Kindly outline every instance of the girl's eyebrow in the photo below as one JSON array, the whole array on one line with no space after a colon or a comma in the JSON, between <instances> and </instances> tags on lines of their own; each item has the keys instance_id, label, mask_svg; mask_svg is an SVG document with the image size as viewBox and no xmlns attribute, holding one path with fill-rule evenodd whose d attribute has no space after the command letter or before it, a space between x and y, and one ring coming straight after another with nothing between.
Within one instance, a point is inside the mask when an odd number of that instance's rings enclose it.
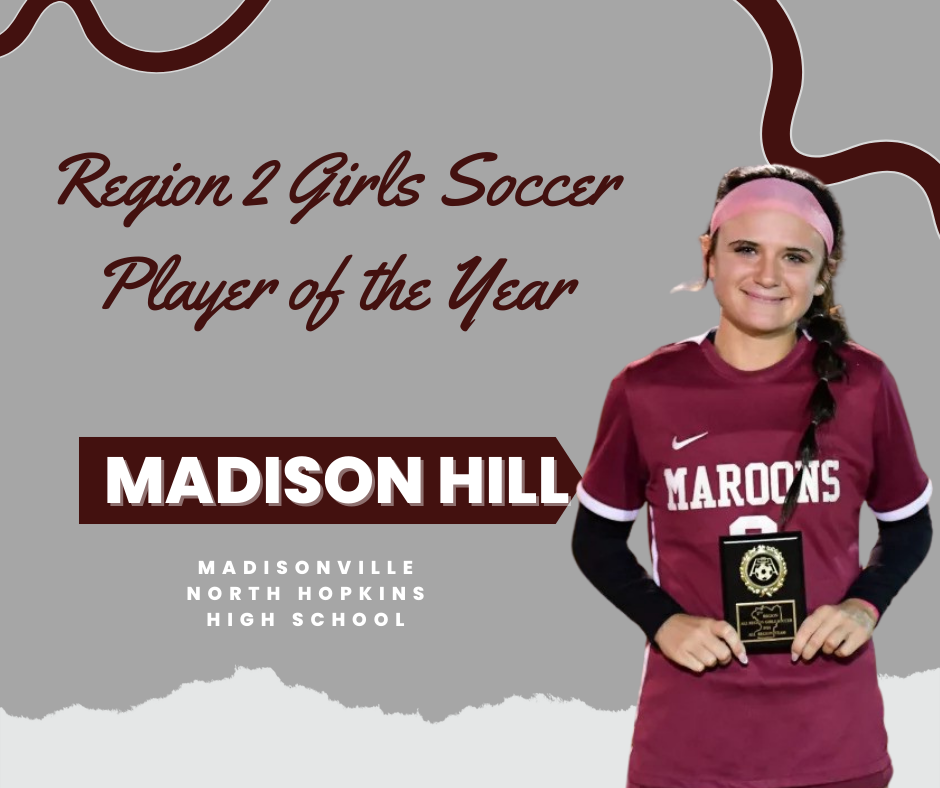
<instances>
[{"instance_id":1,"label":"girl's eyebrow","mask_svg":"<svg viewBox=\"0 0 940 788\"><path fill-rule=\"evenodd\" d=\"M787 247L787 251L791 251L800 252L804 253L810 257L814 256L812 252L806 248L798 247Z\"/></svg>"}]
</instances>

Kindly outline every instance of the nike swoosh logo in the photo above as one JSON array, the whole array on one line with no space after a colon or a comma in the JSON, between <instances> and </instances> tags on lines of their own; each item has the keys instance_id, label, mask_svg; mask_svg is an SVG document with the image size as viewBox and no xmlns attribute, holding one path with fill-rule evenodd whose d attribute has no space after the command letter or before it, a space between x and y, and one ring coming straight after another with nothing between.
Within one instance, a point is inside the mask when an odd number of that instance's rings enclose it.
<instances>
[{"instance_id":1,"label":"nike swoosh logo","mask_svg":"<svg viewBox=\"0 0 940 788\"><path fill-rule=\"evenodd\" d=\"M672 447L674 450L678 450L707 435L709 432L705 432L690 438L680 441L675 437L673 438Z\"/></svg>"}]
</instances>

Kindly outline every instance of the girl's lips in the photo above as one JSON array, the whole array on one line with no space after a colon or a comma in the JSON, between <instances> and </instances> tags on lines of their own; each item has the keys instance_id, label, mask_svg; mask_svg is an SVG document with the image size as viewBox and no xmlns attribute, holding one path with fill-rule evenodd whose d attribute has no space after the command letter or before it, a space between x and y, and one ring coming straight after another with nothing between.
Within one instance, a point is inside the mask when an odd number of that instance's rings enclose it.
<instances>
[{"instance_id":1,"label":"girl's lips","mask_svg":"<svg viewBox=\"0 0 940 788\"><path fill-rule=\"evenodd\" d=\"M751 299L761 303L770 304L777 304L787 299L785 297L766 297L757 295L747 291L742 291Z\"/></svg>"}]
</instances>

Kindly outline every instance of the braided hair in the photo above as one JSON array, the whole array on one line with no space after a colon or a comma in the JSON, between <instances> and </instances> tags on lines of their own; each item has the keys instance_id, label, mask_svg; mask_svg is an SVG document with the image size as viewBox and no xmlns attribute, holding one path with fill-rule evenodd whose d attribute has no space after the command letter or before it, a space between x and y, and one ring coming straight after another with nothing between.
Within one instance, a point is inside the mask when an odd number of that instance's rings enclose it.
<instances>
[{"instance_id":1,"label":"braided hair","mask_svg":"<svg viewBox=\"0 0 940 788\"><path fill-rule=\"evenodd\" d=\"M813 364L818 381L808 401L810 422L800 441L798 452L799 466L786 495L778 523L781 530L791 518L799 499L805 468L818 457L817 429L835 417L836 401L830 385L847 378L846 364L837 349L850 339L844 319L834 301L832 281L842 257L843 226L840 210L833 196L822 182L805 171L783 165L765 165L756 167L737 168L728 172L719 184L715 204L735 188L749 181L761 178L779 178L794 182L808 189L814 196L827 216L833 228L833 245L820 270L820 281L825 287L822 295L813 297L810 307L798 322L798 328L806 333L817 343ZM708 257L712 256L719 228L713 237Z\"/></svg>"}]
</instances>

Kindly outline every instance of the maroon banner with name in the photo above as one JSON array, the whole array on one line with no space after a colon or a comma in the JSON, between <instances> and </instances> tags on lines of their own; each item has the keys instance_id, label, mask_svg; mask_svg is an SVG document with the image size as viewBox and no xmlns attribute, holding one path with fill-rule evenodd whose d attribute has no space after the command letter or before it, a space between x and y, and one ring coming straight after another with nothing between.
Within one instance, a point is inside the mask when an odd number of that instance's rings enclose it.
<instances>
[{"instance_id":1,"label":"maroon banner with name","mask_svg":"<svg viewBox=\"0 0 940 788\"><path fill-rule=\"evenodd\" d=\"M124 523L181 524L220 523L545 523L556 523L575 493L580 474L555 438L541 437L248 438L228 437L83 437L79 439L79 523L84 524Z\"/></svg>"}]
</instances>

